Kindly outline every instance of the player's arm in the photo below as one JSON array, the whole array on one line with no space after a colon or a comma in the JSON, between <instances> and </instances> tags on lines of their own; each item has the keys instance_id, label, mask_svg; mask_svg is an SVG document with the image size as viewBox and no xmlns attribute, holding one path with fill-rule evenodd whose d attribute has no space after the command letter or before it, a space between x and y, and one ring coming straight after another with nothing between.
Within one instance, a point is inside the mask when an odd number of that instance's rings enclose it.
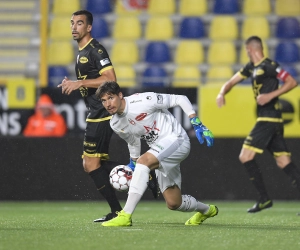
<instances>
[{"instance_id":1,"label":"player's arm","mask_svg":"<svg viewBox=\"0 0 300 250\"><path fill-rule=\"evenodd\" d=\"M168 95L169 97L169 103L170 107L179 106L180 106L185 113L190 119L191 124L194 128L196 136L201 145L202 144L203 144L205 139L208 147L213 146L214 141L214 137L212 133L201 121L197 115L191 103L187 97L183 95Z\"/></svg>"},{"instance_id":2,"label":"player's arm","mask_svg":"<svg viewBox=\"0 0 300 250\"><path fill-rule=\"evenodd\" d=\"M224 83L220 90L218 95L217 96L216 101L219 108L225 105L225 96L234 86L235 85L244 79L246 78L239 72L236 73L236 74L231 77L228 81Z\"/></svg>"},{"instance_id":3,"label":"player's arm","mask_svg":"<svg viewBox=\"0 0 300 250\"><path fill-rule=\"evenodd\" d=\"M296 81L289 73L282 69L280 69L280 70L276 77L284 82L283 85L279 88L269 93L261 94L257 96L257 103L260 105L264 105L269 102L273 99L280 96L281 95L288 92L297 86L297 82Z\"/></svg>"},{"instance_id":4,"label":"player's arm","mask_svg":"<svg viewBox=\"0 0 300 250\"><path fill-rule=\"evenodd\" d=\"M93 88L97 88L102 84L105 82L110 81L116 81L116 77L115 72L112 66L110 66L100 71L101 75L98 78L92 79L77 80L75 81L71 80L66 77L63 79L62 83L57 86L62 88L62 93L70 95L73 91L78 89L82 87Z\"/></svg>"},{"instance_id":5,"label":"player's arm","mask_svg":"<svg viewBox=\"0 0 300 250\"><path fill-rule=\"evenodd\" d=\"M102 70L100 72L101 75L98 78L94 79L88 79L76 81L79 87L97 88L102 84L105 82L110 81L116 81L116 75L113 67L111 66L107 67Z\"/></svg>"},{"instance_id":6,"label":"player's arm","mask_svg":"<svg viewBox=\"0 0 300 250\"><path fill-rule=\"evenodd\" d=\"M82 87L93 88L97 88L105 82L110 81L116 81L116 76L112 63L106 50L103 46L99 48L94 48L91 52L91 59L95 68L98 69L100 77L93 79L87 79L78 81L81 88Z\"/></svg>"}]
</instances>

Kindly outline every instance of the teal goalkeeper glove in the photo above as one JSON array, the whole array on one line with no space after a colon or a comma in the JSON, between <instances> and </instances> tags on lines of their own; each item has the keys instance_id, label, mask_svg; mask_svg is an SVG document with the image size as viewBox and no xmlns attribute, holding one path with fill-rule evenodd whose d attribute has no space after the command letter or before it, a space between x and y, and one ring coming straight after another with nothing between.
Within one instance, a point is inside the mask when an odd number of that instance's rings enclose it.
<instances>
[{"instance_id":1,"label":"teal goalkeeper glove","mask_svg":"<svg viewBox=\"0 0 300 250\"><path fill-rule=\"evenodd\" d=\"M136 165L136 161L133 161L130 157L130 162L127 166L131 168L132 170L133 172L134 170Z\"/></svg>"},{"instance_id":2,"label":"teal goalkeeper glove","mask_svg":"<svg viewBox=\"0 0 300 250\"><path fill-rule=\"evenodd\" d=\"M190 119L190 121L194 128L196 135L197 138L201 145L202 143L203 145L205 139L207 143L208 148L209 147L213 146L214 141L214 137L211 131L204 126L198 117L194 117Z\"/></svg>"}]
</instances>

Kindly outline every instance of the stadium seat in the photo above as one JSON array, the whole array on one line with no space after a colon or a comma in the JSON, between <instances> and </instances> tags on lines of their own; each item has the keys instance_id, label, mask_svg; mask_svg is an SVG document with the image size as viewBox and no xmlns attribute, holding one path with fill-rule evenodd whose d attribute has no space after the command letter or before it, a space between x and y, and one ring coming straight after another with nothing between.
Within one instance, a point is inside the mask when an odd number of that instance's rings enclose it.
<instances>
[{"instance_id":1,"label":"stadium seat","mask_svg":"<svg viewBox=\"0 0 300 250\"><path fill-rule=\"evenodd\" d=\"M236 54L236 50L234 42L228 41L212 41L208 49L207 63L212 64L232 64L236 62L236 58L237 58Z\"/></svg>"},{"instance_id":2,"label":"stadium seat","mask_svg":"<svg viewBox=\"0 0 300 250\"><path fill-rule=\"evenodd\" d=\"M137 16L121 16L117 18L116 19L113 29L112 37L117 40L121 39L125 39L134 40L138 39L141 37L142 31L141 24Z\"/></svg>"},{"instance_id":3,"label":"stadium seat","mask_svg":"<svg viewBox=\"0 0 300 250\"><path fill-rule=\"evenodd\" d=\"M196 40L181 40L178 44L175 51L174 62L177 64L199 64L203 62L204 60L204 51L202 43Z\"/></svg>"},{"instance_id":4,"label":"stadium seat","mask_svg":"<svg viewBox=\"0 0 300 250\"><path fill-rule=\"evenodd\" d=\"M48 67L48 86L51 87L57 87L57 85L61 83L65 76L69 77L69 73L68 70L66 66L52 66Z\"/></svg>"},{"instance_id":5,"label":"stadium seat","mask_svg":"<svg viewBox=\"0 0 300 250\"><path fill-rule=\"evenodd\" d=\"M279 20L276 27L276 36L277 38L286 39L295 39L300 38L300 23L298 19L294 17L283 17L279 19Z\"/></svg>"},{"instance_id":6,"label":"stadium seat","mask_svg":"<svg viewBox=\"0 0 300 250\"><path fill-rule=\"evenodd\" d=\"M234 73L231 67L229 66L212 66L208 69L206 79L206 83L211 84L215 84L224 83L233 76Z\"/></svg>"},{"instance_id":7,"label":"stadium seat","mask_svg":"<svg viewBox=\"0 0 300 250\"><path fill-rule=\"evenodd\" d=\"M91 34L93 38L99 39L109 37L110 35L108 24L104 18L98 15L95 15L93 19L93 22Z\"/></svg>"},{"instance_id":8,"label":"stadium seat","mask_svg":"<svg viewBox=\"0 0 300 250\"><path fill-rule=\"evenodd\" d=\"M137 15L141 14L141 11L147 8L138 8L136 7L134 8L129 4L133 2L123 1L117 0L119 1L115 1L115 4L114 13L119 16L124 15L128 15L132 16L133 15ZM145 6L147 6L146 3ZM141 3L140 1L139 3ZM127 4L129 5L126 5Z\"/></svg>"},{"instance_id":9,"label":"stadium seat","mask_svg":"<svg viewBox=\"0 0 300 250\"><path fill-rule=\"evenodd\" d=\"M113 66L117 77L118 84L120 84L121 88L126 87L132 87L136 86L136 73L134 69L131 65L121 65L117 64Z\"/></svg>"},{"instance_id":10,"label":"stadium seat","mask_svg":"<svg viewBox=\"0 0 300 250\"><path fill-rule=\"evenodd\" d=\"M200 85L201 81L201 72L197 66L183 65L182 66L178 66L174 71L173 78L172 86L175 87L187 88L192 87L197 87Z\"/></svg>"},{"instance_id":11,"label":"stadium seat","mask_svg":"<svg viewBox=\"0 0 300 250\"><path fill-rule=\"evenodd\" d=\"M179 3L179 14L183 16L199 16L207 13L208 8L207 4L207 0L180 0Z\"/></svg>"},{"instance_id":12,"label":"stadium seat","mask_svg":"<svg viewBox=\"0 0 300 250\"><path fill-rule=\"evenodd\" d=\"M240 9L239 6L238 0L215 0L213 6L213 13L216 14L234 14L238 13Z\"/></svg>"},{"instance_id":13,"label":"stadium seat","mask_svg":"<svg viewBox=\"0 0 300 250\"><path fill-rule=\"evenodd\" d=\"M263 16L251 16L244 19L244 20L242 24L242 31L241 29L242 34L241 35L244 40L251 36L255 35L258 36L262 39L268 39L270 36L270 26L267 18Z\"/></svg>"},{"instance_id":14,"label":"stadium seat","mask_svg":"<svg viewBox=\"0 0 300 250\"><path fill-rule=\"evenodd\" d=\"M81 4L80 0L53 0L52 10L52 14L56 15L60 14L69 15L69 19L71 15L71 14L76 11L81 9Z\"/></svg>"},{"instance_id":15,"label":"stadium seat","mask_svg":"<svg viewBox=\"0 0 300 250\"><path fill-rule=\"evenodd\" d=\"M72 38L72 31L70 27L70 17L71 16L67 15L60 16L62 15L58 16L54 16L50 23L50 27L49 36L50 39L66 39L71 40Z\"/></svg>"},{"instance_id":16,"label":"stadium seat","mask_svg":"<svg viewBox=\"0 0 300 250\"><path fill-rule=\"evenodd\" d=\"M271 13L271 4L270 0L244 0L243 7L242 5L242 10L243 14L248 15L263 15L263 16L267 15Z\"/></svg>"},{"instance_id":17,"label":"stadium seat","mask_svg":"<svg viewBox=\"0 0 300 250\"><path fill-rule=\"evenodd\" d=\"M150 65L152 66L148 66L143 73L142 83L142 87L164 87L167 85L166 81L167 77L167 73L163 67L155 65Z\"/></svg>"},{"instance_id":18,"label":"stadium seat","mask_svg":"<svg viewBox=\"0 0 300 250\"><path fill-rule=\"evenodd\" d=\"M111 59L113 64L125 64L131 65L137 63L139 60L139 52L137 44L133 41L117 41L112 45L111 54Z\"/></svg>"},{"instance_id":19,"label":"stadium seat","mask_svg":"<svg viewBox=\"0 0 300 250\"><path fill-rule=\"evenodd\" d=\"M174 30L172 21L169 17L165 16L154 16L149 18L146 24L145 31L145 39L148 40L168 40L172 38L173 38Z\"/></svg>"},{"instance_id":20,"label":"stadium seat","mask_svg":"<svg viewBox=\"0 0 300 250\"><path fill-rule=\"evenodd\" d=\"M92 13L94 15L102 14L106 14L112 12L111 0L86 0L86 9Z\"/></svg>"},{"instance_id":21,"label":"stadium seat","mask_svg":"<svg viewBox=\"0 0 300 250\"><path fill-rule=\"evenodd\" d=\"M179 36L180 38L189 39L199 39L205 37L205 26L202 20L198 17L184 17L181 22L180 24L179 31Z\"/></svg>"},{"instance_id":22,"label":"stadium seat","mask_svg":"<svg viewBox=\"0 0 300 250\"><path fill-rule=\"evenodd\" d=\"M73 46L71 41L70 41L55 40L51 41L47 48L48 49L47 54L48 52L48 62L49 66L56 65L66 66L72 63L74 63L74 53Z\"/></svg>"},{"instance_id":23,"label":"stadium seat","mask_svg":"<svg viewBox=\"0 0 300 250\"><path fill-rule=\"evenodd\" d=\"M300 1L298 0L275 0L275 14L279 16L292 16L299 17L300 15Z\"/></svg>"},{"instance_id":24,"label":"stadium seat","mask_svg":"<svg viewBox=\"0 0 300 250\"><path fill-rule=\"evenodd\" d=\"M175 0L162 0L164 1L158 0L152 0L148 1L148 6L147 10L148 14L153 15L169 15L174 14L176 9L176 5Z\"/></svg>"},{"instance_id":25,"label":"stadium seat","mask_svg":"<svg viewBox=\"0 0 300 250\"><path fill-rule=\"evenodd\" d=\"M283 41L278 44L275 49L275 60L279 62L280 63L286 64L293 63L298 63L300 60L299 48L298 47L296 43L292 41Z\"/></svg>"},{"instance_id":26,"label":"stadium seat","mask_svg":"<svg viewBox=\"0 0 300 250\"><path fill-rule=\"evenodd\" d=\"M209 34L209 38L215 40L222 39L222 40L226 39L233 40L238 38L238 24L235 17L227 15L216 15L212 20L210 24Z\"/></svg>"},{"instance_id":27,"label":"stadium seat","mask_svg":"<svg viewBox=\"0 0 300 250\"><path fill-rule=\"evenodd\" d=\"M245 64L249 62L249 58L246 51L245 46L244 44L241 48L239 56L239 61L241 64ZM263 40L262 39L263 48L263 52L265 57L269 57L269 47L267 43Z\"/></svg>"},{"instance_id":28,"label":"stadium seat","mask_svg":"<svg viewBox=\"0 0 300 250\"><path fill-rule=\"evenodd\" d=\"M167 43L163 41L152 41L154 42L150 42L146 45L145 52L145 62L150 63L166 63L170 61L171 59L171 53Z\"/></svg>"}]
</instances>

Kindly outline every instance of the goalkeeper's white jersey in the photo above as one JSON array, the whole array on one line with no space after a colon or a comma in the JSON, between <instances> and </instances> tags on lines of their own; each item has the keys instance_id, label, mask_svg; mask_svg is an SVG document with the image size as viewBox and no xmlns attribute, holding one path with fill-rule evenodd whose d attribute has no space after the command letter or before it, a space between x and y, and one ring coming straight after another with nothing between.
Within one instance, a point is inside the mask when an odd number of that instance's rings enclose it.
<instances>
[{"instance_id":1,"label":"goalkeeper's white jersey","mask_svg":"<svg viewBox=\"0 0 300 250\"><path fill-rule=\"evenodd\" d=\"M145 140L150 147L154 142L158 143L160 139L168 135L172 134L186 138L188 138L186 132L181 125L171 113L166 109L177 106L181 106L185 113L188 115L195 113L191 104L187 97L182 95L173 95L150 92L143 93L140 93L125 97L126 102L126 106L122 115L117 114L113 115L110 124L115 133L116 133L128 143L131 158L138 158L140 155L140 139Z\"/></svg>"}]
</instances>

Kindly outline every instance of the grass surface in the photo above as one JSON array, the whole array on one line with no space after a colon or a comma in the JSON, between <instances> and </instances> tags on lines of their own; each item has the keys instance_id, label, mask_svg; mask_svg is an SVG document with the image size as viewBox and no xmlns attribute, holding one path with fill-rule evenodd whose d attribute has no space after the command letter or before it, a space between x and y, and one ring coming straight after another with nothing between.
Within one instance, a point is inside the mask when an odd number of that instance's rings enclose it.
<instances>
[{"instance_id":1,"label":"grass surface","mask_svg":"<svg viewBox=\"0 0 300 250\"><path fill-rule=\"evenodd\" d=\"M300 250L300 216L295 215L300 211L300 202L275 201L273 208L254 214L247 214L246 209L252 206L253 202L231 202L215 201L210 203L219 206L219 215L206 221L200 226L184 226L184 222L195 213L185 213L169 211L165 206L164 202L141 202L133 215L133 227L109 228L102 227L100 223L92 223L93 219L100 217L108 212L108 207L106 203L98 202L0 202L0 249L12 250L17 249L40 250L62 250L93 249L108 250L112 249L133 250L154 249L167 250L181 249L185 250L194 249L242 250L247 249L277 250L281 249L288 250Z\"/></svg>"}]
</instances>

